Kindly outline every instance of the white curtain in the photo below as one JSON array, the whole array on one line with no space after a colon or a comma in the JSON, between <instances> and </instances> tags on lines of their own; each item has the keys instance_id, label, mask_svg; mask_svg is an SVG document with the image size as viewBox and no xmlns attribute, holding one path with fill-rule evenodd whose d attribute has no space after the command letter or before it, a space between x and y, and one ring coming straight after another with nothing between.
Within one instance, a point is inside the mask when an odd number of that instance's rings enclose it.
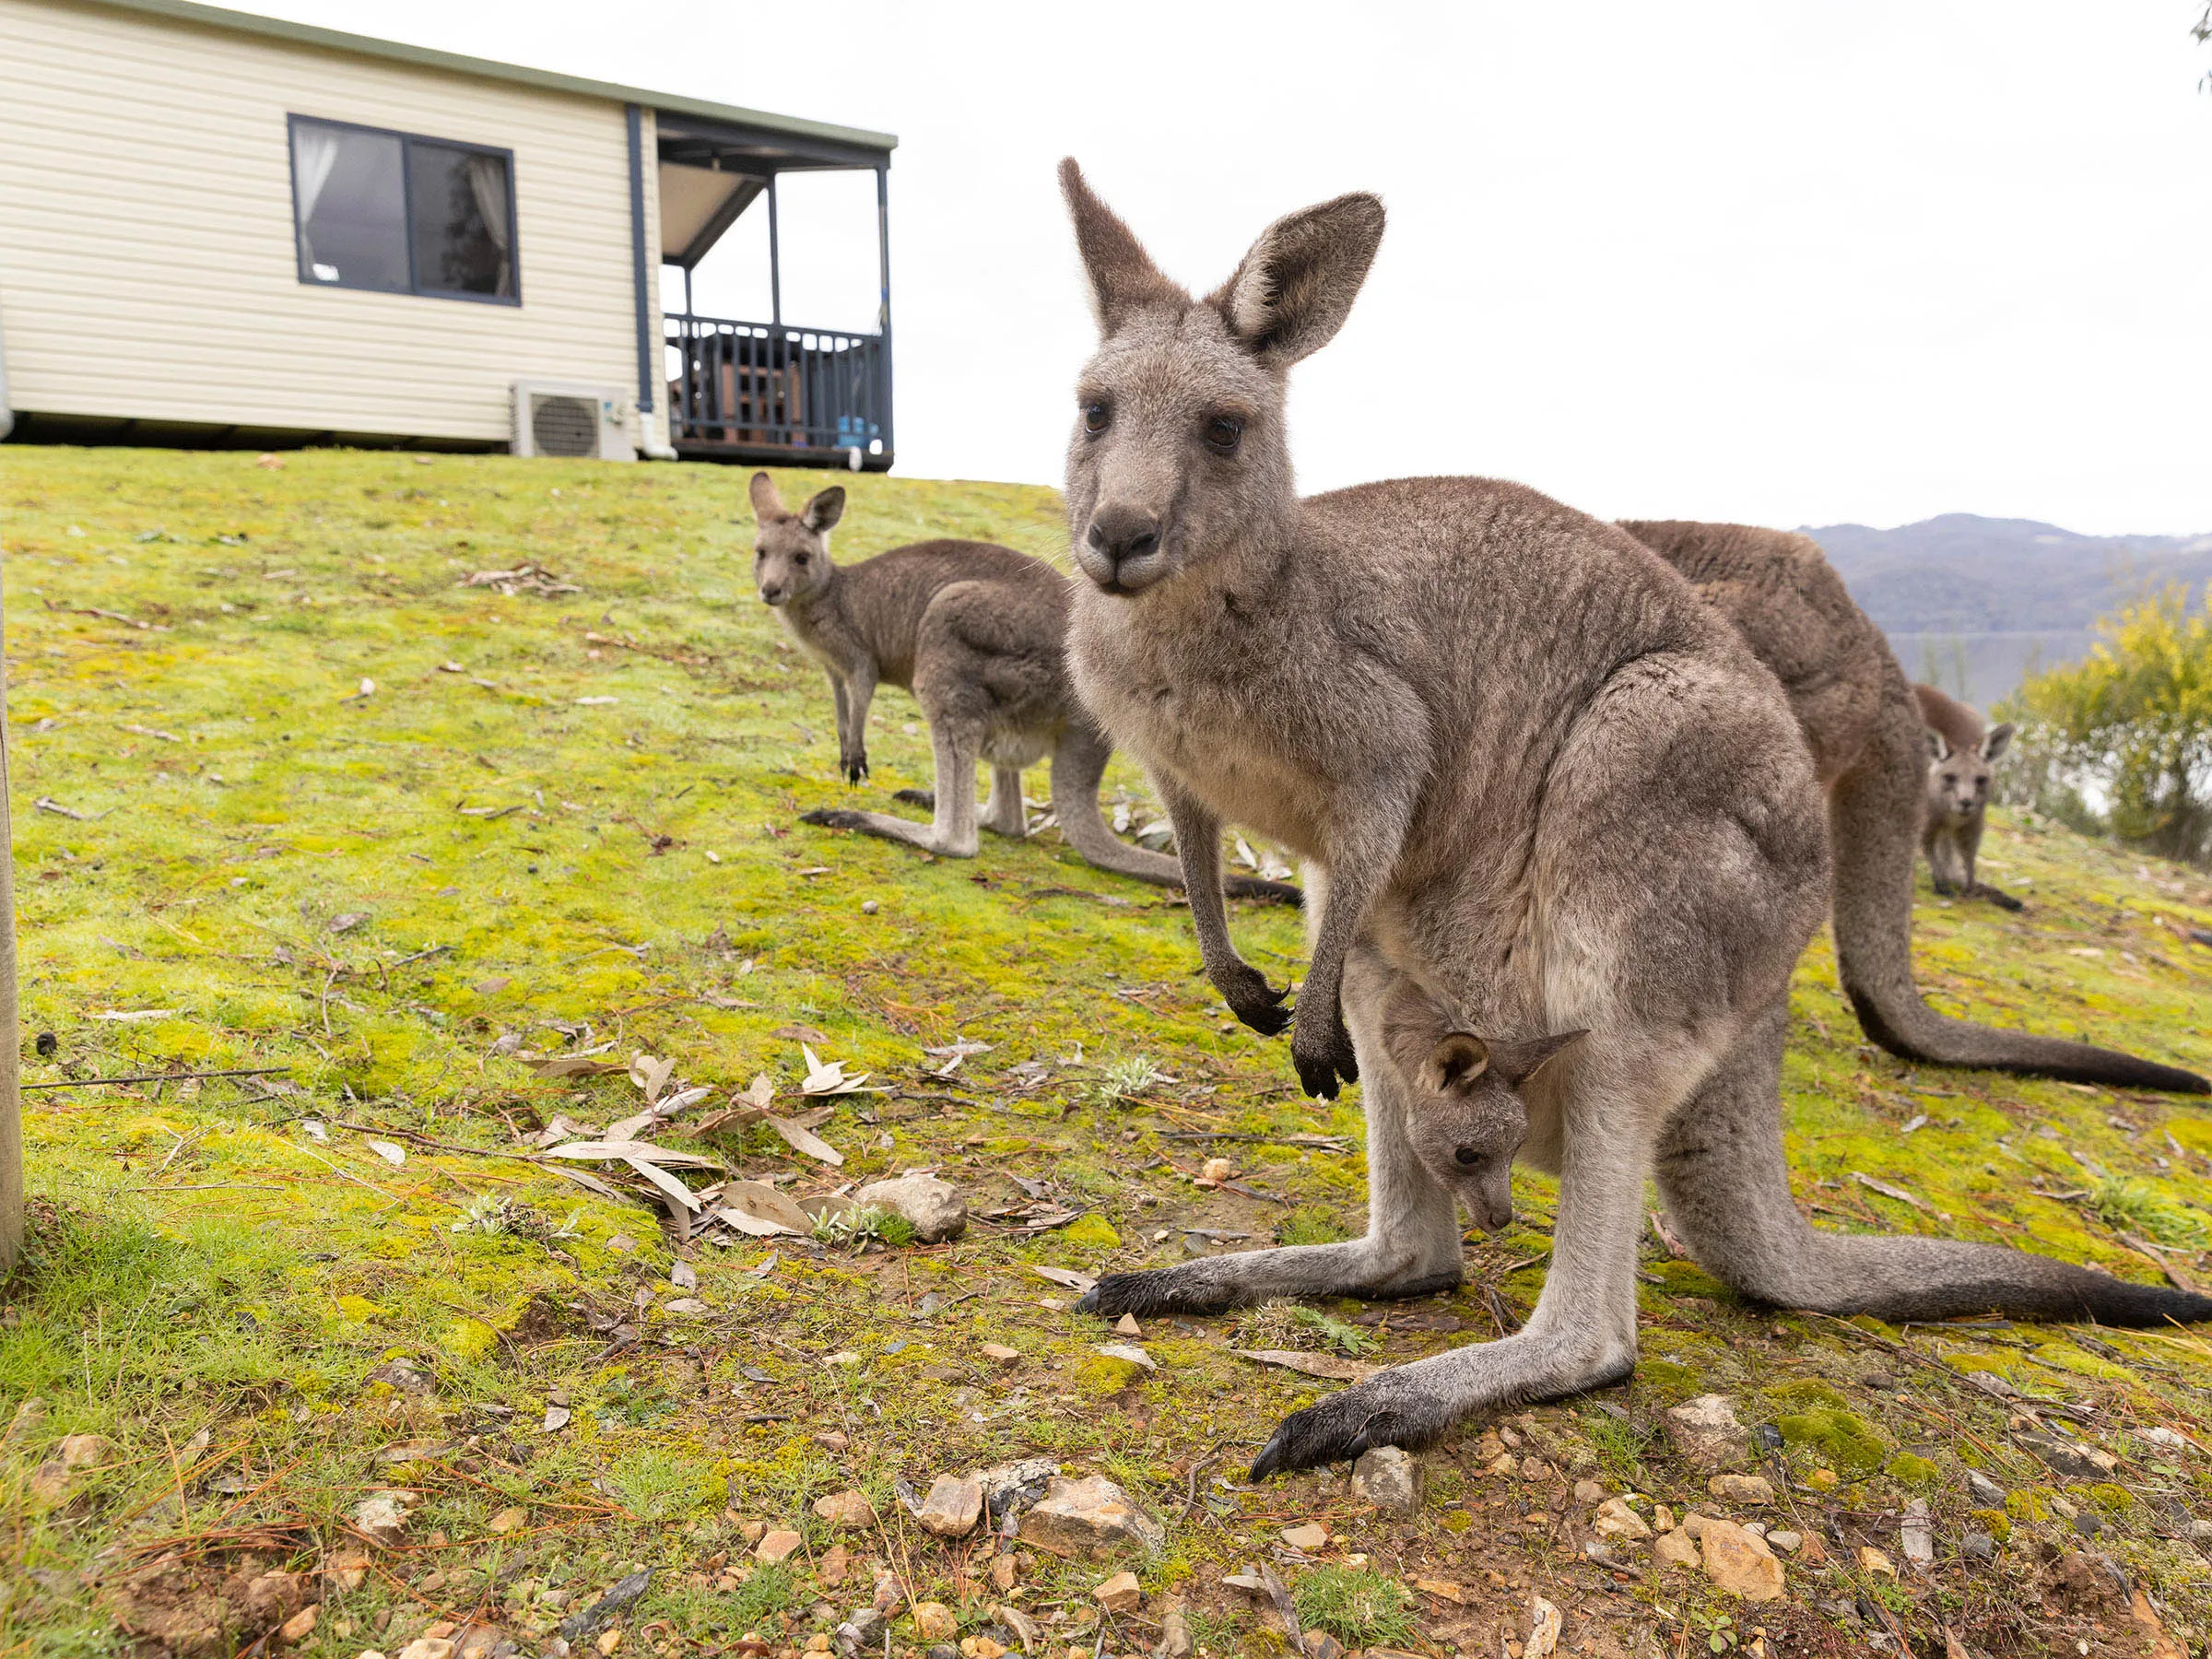
<instances>
[{"instance_id":1,"label":"white curtain","mask_svg":"<svg viewBox=\"0 0 2212 1659\"><path fill-rule=\"evenodd\" d=\"M303 260L312 270L315 261L308 227L340 152L341 135L335 131L300 122L293 127L293 151L298 208L298 228Z\"/></svg>"},{"instance_id":2,"label":"white curtain","mask_svg":"<svg viewBox=\"0 0 2212 1659\"><path fill-rule=\"evenodd\" d=\"M502 257L496 292L503 297L511 292L512 263L511 246L507 162L502 157L477 154L467 158L467 178L477 208L490 238Z\"/></svg>"}]
</instances>

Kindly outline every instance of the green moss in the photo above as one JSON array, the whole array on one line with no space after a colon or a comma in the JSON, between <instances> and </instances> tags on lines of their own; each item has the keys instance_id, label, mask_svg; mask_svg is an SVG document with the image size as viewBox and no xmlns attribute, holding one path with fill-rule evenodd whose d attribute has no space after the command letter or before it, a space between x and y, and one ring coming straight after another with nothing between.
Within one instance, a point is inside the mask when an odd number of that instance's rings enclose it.
<instances>
[{"instance_id":1,"label":"green moss","mask_svg":"<svg viewBox=\"0 0 2212 1659\"><path fill-rule=\"evenodd\" d=\"M1909 1488L1923 1492L1932 1491L1941 1480L1941 1469L1936 1463L1913 1453L1900 1453L1887 1465L1884 1471L1889 1477Z\"/></svg>"},{"instance_id":2,"label":"green moss","mask_svg":"<svg viewBox=\"0 0 2212 1659\"><path fill-rule=\"evenodd\" d=\"M1061 1232L1060 1237L1071 1244L1084 1247L1103 1249L1118 1247L1122 1241L1119 1234L1103 1216L1094 1211L1080 1217Z\"/></svg>"},{"instance_id":3,"label":"green moss","mask_svg":"<svg viewBox=\"0 0 2212 1659\"><path fill-rule=\"evenodd\" d=\"M2009 1540L2012 1531L2012 1519L2003 1509L1975 1509L1969 1512L1969 1518L1980 1529L2000 1544Z\"/></svg>"},{"instance_id":4,"label":"green moss","mask_svg":"<svg viewBox=\"0 0 2212 1659\"><path fill-rule=\"evenodd\" d=\"M1782 1416L1778 1424L1786 1444L1811 1452L1840 1469L1863 1476L1881 1467L1888 1450L1879 1434L1853 1413L1830 1407L1818 1407L1807 1412Z\"/></svg>"},{"instance_id":5,"label":"green moss","mask_svg":"<svg viewBox=\"0 0 2212 1659\"><path fill-rule=\"evenodd\" d=\"M1355 1236L1339 1219L1335 1212L1320 1205L1306 1205L1294 1207L1277 1226L1275 1235L1277 1242L1288 1245L1317 1244L1341 1241Z\"/></svg>"},{"instance_id":6,"label":"green moss","mask_svg":"<svg viewBox=\"0 0 2212 1659\"><path fill-rule=\"evenodd\" d=\"M1827 1382L1816 1377L1801 1377L1762 1390L1765 1397L1778 1405L1819 1407L1839 1411L1848 1410L1850 1403L1841 1394Z\"/></svg>"},{"instance_id":7,"label":"green moss","mask_svg":"<svg viewBox=\"0 0 2212 1659\"><path fill-rule=\"evenodd\" d=\"M2019 1488L2006 1494L2005 1512L2017 1521L2041 1522L2050 1520L2052 1513L2051 1500L2053 1495L2050 1489L2042 1488Z\"/></svg>"},{"instance_id":8,"label":"green moss","mask_svg":"<svg viewBox=\"0 0 2212 1659\"><path fill-rule=\"evenodd\" d=\"M2086 1488L2085 1494L2090 1503L2107 1513L2118 1514L2136 1507L2137 1500L2124 1488L2110 1483L2098 1483Z\"/></svg>"},{"instance_id":9,"label":"green moss","mask_svg":"<svg viewBox=\"0 0 2212 1659\"><path fill-rule=\"evenodd\" d=\"M1145 1369L1135 1362L1092 1352L1078 1359L1073 1369L1072 1376L1077 1390L1088 1394L1109 1394L1117 1393L1145 1376Z\"/></svg>"}]
</instances>

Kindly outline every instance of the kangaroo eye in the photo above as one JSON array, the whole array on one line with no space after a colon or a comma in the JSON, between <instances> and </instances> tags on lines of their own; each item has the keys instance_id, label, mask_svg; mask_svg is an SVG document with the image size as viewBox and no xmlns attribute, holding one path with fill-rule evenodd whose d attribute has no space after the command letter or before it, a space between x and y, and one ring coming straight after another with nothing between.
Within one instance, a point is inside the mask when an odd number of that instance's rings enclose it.
<instances>
[{"instance_id":1,"label":"kangaroo eye","mask_svg":"<svg viewBox=\"0 0 2212 1659\"><path fill-rule=\"evenodd\" d=\"M1234 454L1240 445L1244 422L1230 416L1215 416L1207 421L1205 431L1205 441L1209 449L1219 454L1226 456Z\"/></svg>"},{"instance_id":2,"label":"kangaroo eye","mask_svg":"<svg viewBox=\"0 0 2212 1659\"><path fill-rule=\"evenodd\" d=\"M809 561L809 555L802 552L794 556L794 562L796 567L803 569L806 567Z\"/></svg>"},{"instance_id":3,"label":"kangaroo eye","mask_svg":"<svg viewBox=\"0 0 2212 1659\"><path fill-rule=\"evenodd\" d=\"M1092 401L1085 404L1081 409L1085 430L1095 435L1106 429L1111 420L1111 410L1109 405L1103 401Z\"/></svg>"},{"instance_id":4,"label":"kangaroo eye","mask_svg":"<svg viewBox=\"0 0 2212 1659\"><path fill-rule=\"evenodd\" d=\"M1471 1168L1481 1162L1481 1156L1474 1147L1463 1147L1457 1149L1455 1155L1456 1161L1461 1167Z\"/></svg>"}]
</instances>

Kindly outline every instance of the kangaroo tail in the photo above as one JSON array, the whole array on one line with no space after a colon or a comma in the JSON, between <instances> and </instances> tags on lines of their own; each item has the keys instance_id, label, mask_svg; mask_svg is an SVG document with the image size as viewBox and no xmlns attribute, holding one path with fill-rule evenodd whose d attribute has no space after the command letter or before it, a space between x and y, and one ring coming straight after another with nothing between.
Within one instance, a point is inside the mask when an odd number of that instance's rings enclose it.
<instances>
[{"instance_id":1,"label":"kangaroo tail","mask_svg":"<svg viewBox=\"0 0 2212 1659\"><path fill-rule=\"evenodd\" d=\"M1171 888L1182 888L1181 860L1121 841L1103 821L1099 806L1099 788L1112 747L1101 733L1071 727L1052 757L1050 798L1065 840L1093 866ZM1253 877L1225 876L1222 885L1226 895L1298 905L1302 901L1301 889L1291 884Z\"/></svg>"},{"instance_id":2,"label":"kangaroo tail","mask_svg":"<svg viewBox=\"0 0 2212 1659\"><path fill-rule=\"evenodd\" d=\"M1722 1063L1668 1125L1656 1150L1654 1173L1673 1228L1703 1266L1747 1297L1771 1305L1843 1314L1865 1312L1888 1320L1936 1319L1982 1312L2059 1320L2087 1319L2119 1327L2212 1321L2212 1297L2122 1280L2103 1273L1999 1246L1914 1237L1867 1237L1815 1231L1791 1197L1781 1135L1779 1081L1784 1012L1779 1006Z\"/></svg>"},{"instance_id":3,"label":"kangaroo tail","mask_svg":"<svg viewBox=\"0 0 2212 1659\"><path fill-rule=\"evenodd\" d=\"M1909 699L1898 698L1859 763L1834 782L1830 802L1834 881L1832 911L1840 978L1868 1037L1896 1055L1934 1064L1983 1068L2076 1081L2186 1093L2212 1092L2212 1082L2191 1071L2077 1042L1978 1025L1939 1014L1926 1006L1912 979L1910 946L1914 843L1924 790L1924 764L1918 715Z\"/></svg>"}]
</instances>

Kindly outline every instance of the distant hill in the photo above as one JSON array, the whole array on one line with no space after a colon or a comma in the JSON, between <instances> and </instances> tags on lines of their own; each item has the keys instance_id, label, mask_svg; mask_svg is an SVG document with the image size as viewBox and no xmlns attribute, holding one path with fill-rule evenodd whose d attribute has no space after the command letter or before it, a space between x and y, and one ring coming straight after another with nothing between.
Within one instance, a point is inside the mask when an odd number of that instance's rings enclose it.
<instances>
[{"instance_id":1,"label":"distant hill","mask_svg":"<svg viewBox=\"0 0 2212 1659\"><path fill-rule=\"evenodd\" d=\"M2087 649L2095 620L2148 590L2184 582L2197 604L2212 576L2212 535L2090 536L2036 521L1952 513L1887 530L1849 524L1809 528L1860 604L1885 630L1909 675L1932 678L1985 706L2012 691L2025 671L2077 658Z\"/></svg>"}]
</instances>

